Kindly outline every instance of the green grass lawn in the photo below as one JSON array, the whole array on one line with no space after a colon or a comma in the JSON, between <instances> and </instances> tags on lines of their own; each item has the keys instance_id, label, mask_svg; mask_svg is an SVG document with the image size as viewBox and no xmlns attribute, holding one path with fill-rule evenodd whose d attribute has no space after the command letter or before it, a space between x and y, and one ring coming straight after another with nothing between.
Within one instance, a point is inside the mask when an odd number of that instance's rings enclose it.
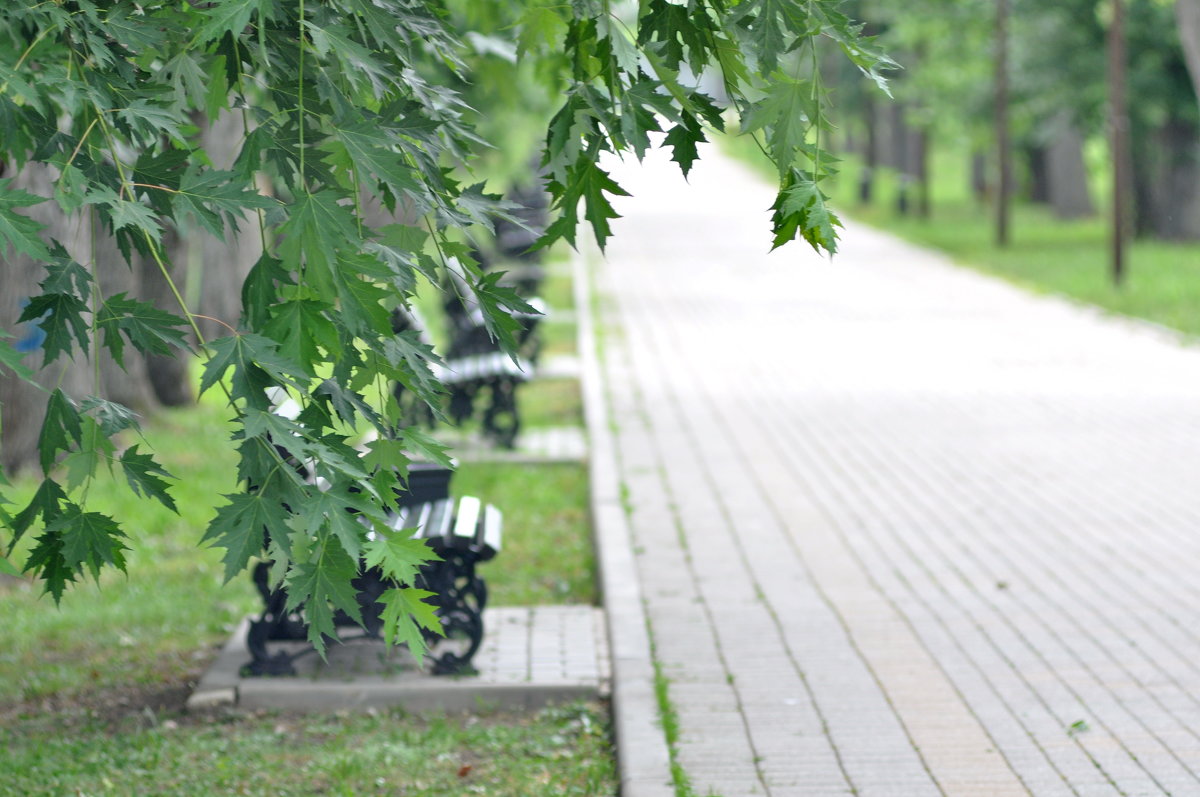
<instances>
[{"instance_id":1,"label":"green grass lawn","mask_svg":"<svg viewBox=\"0 0 1200 797\"><path fill-rule=\"evenodd\" d=\"M418 718L391 711L376 715L294 716L222 712L188 715L181 710L189 690L241 617L257 608L248 573L222 585L221 551L197 546L220 495L232 491L236 464L222 407L207 400L194 409L163 411L145 423L144 443L178 480L172 490L181 514L135 497L117 480L96 483L89 491L89 508L121 517L129 534L128 574L104 573L99 582L75 584L58 607L29 581L0 576L0 615L6 619L0 671L0 795L218 795L229 794L438 795L483 793L501 795L613 795L617 789L604 706L580 705L526 715L484 713L469 717ZM504 550L481 568L493 606L596 602L595 575L587 504L588 478L584 465L464 463L454 477L451 490L496 504L504 513ZM582 422L578 385L572 379L530 383L526 421L535 426ZM32 480L15 488L13 498L32 492Z\"/></svg>"},{"instance_id":2,"label":"green grass lawn","mask_svg":"<svg viewBox=\"0 0 1200 797\"><path fill-rule=\"evenodd\" d=\"M943 251L961 265L1003 278L1033 291L1061 295L1120 314L1140 318L1181 331L1189 336L1200 336L1200 243L1174 243L1146 240L1135 241L1127 254L1127 280L1120 289L1109 280L1107 220L1102 211L1090 219L1066 221L1056 218L1048 207L1019 202L1013 207L1011 245L1003 250L994 245L994 210L978 205L968 194L967 153L952 146L935 152L932 169L932 212L930 220L895 213L896 175L887 169L879 170L875 187L876 201L867 207L857 203L856 189L862 163L850 156L841 163L841 175L826 186L835 212L896 234L910 241ZM730 152L771 176L760 153L740 137L723 142Z\"/></svg>"},{"instance_id":3,"label":"green grass lawn","mask_svg":"<svg viewBox=\"0 0 1200 797\"><path fill-rule=\"evenodd\" d=\"M607 721L597 705L575 704L524 715L479 713L473 715L421 718L394 711L313 716L213 714L168 718L148 714L131 717L115 727L87 717L65 727L59 718L29 718L0 725L0 795L118 797L205 797L209 795L296 795L400 795L418 797L481 794L515 797L593 797L616 794Z\"/></svg>"}]
</instances>

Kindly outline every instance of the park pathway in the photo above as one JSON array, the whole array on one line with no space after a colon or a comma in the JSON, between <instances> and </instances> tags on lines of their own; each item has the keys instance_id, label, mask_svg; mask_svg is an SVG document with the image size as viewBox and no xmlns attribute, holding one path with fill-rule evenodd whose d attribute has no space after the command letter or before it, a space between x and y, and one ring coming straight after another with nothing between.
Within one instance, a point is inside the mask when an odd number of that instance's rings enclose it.
<instances>
[{"instance_id":1,"label":"park pathway","mask_svg":"<svg viewBox=\"0 0 1200 797\"><path fill-rule=\"evenodd\" d=\"M686 184L666 161L615 168L635 199L622 201L606 261L593 264L606 417L631 547L630 573L606 573L609 586L637 577L653 650L677 718L676 762L696 795L915 797L929 795L1200 795L1200 351L1177 345L1167 333L1009 287L951 266L941 257L851 223L832 263L796 243L767 257L770 191L758 178L710 150ZM667 794L635 773L625 794ZM635 761L644 745L626 736L620 754Z\"/></svg>"}]
</instances>

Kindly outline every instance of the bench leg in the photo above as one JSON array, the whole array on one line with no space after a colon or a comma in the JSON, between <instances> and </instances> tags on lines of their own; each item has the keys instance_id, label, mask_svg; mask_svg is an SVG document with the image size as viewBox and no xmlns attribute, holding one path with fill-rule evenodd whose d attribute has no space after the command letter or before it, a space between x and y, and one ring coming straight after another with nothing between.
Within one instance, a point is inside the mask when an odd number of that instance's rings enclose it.
<instances>
[{"instance_id":1,"label":"bench leg","mask_svg":"<svg viewBox=\"0 0 1200 797\"><path fill-rule=\"evenodd\" d=\"M482 420L483 431L501 447L507 449L513 449L520 425L516 401L516 381L512 379L502 378L490 382L491 400Z\"/></svg>"},{"instance_id":2,"label":"bench leg","mask_svg":"<svg viewBox=\"0 0 1200 797\"><path fill-rule=\"evenodd\" d=\"M472 659L482 642L483 630L482 614L487 602L487 584L475 573L475 556L467 552L447 552L443 553L443 561L430 563L422 571L422 587L435 593L437 597L433 599L443 626L444 638L427 632L426 638L430 647L431 669L434 674L472 674L476 672L472 664Z\"/></svg>"}]
</instances>

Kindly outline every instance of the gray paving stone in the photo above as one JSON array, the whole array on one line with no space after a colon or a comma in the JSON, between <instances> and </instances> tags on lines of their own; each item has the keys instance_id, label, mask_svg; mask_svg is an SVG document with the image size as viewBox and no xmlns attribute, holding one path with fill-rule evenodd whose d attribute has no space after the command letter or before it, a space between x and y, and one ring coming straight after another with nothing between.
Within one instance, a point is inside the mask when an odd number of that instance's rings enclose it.
<instances>
[{"instance_id":1,"label":"gray paving stone","mask_svg":"<svg viewBox=\"0 0 1200 797\"><path fill-rule=\"evenodd\" d=\"M596 281L607 300L603 323L619 329L604 350L605 408L617 422L618 477L632 506L629 536L646 614L693 752L709 738L750 756L763 794L994 795L1200 794L1200 534L1200 446L1200 352L1155 329L1047 298L1038 298L950 266L944 259L851 223L833 264L800 254L761 258L761 229L742 209L767 207L770 194L740 169L712 157L692 171L689 190L653 171L620 170L621 182L639 197L626 207ZM746 795L749 782L711 775L704 785ZM800 728L811 735L790 759L788 742ZM706 732L706 706L727 719ZM772 705L772 694L798 696L793 706Z\"/></svg>"},{"instance_id":2,"label":"gray paving stone","mask_svg":"<svg viewBox=\"0 0 1200 797\"><path fill-rule=\"evenodd\" d=\"M607 696L610 672L603 611L589 606L490 608L484 611L485 638L474 660L478 675L466 677L437 677L421 672L405 649L388 650L378 641L357 642L331 647L324 663L312 655L296 662L300 674L293 677L243 678L238 671L250 658L245 646L246 621L235 631L215 662L202 677L187 704L194 708L232 702L242 707L314 711L391 706L400 706L413 711L468 711L484 705L506 708L535 708L550 703ZM571 645L570 655L566 655L568 640Z\"/></svg>"}]
</instances>

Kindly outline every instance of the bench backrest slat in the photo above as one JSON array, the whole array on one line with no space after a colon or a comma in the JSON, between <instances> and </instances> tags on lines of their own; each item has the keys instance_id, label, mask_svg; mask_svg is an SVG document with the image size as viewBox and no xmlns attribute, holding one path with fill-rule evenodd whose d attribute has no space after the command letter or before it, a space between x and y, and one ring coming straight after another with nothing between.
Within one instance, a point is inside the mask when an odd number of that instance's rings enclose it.
<instances>
[{"instance_id":1,"label":"bench backrest slat","mask_svg":"<svg viewBox=\"0 0 1200 797\"><path fill-rule=\"evenodd\" d=\"M501 547L502 527L502 513L495 506L488 504L485 509L484 520L479 531L481 539L479 542L485 550L490 549L492 555L499 552Z\"/></svg>"},{"instance_id":2,"label":"bench backrest slat","mask_svg":"<svg viewBox=\"0 0 1200 797\"><path fill-rule=\"evenodd\" d=\"M472 496L464 496L459 500L458 513L453 533L454 539L453 543L466 546L475 543L476 529L482 507L481 500ZM447 542L452 543L448 538Z\"/></svg>"},{"instance_id":3,"label":"bench backrest slat","mask_svg":"<svg viewBox=\"0 0 1200 797\"><path fill-rule=\"evenodd\" d=\"M448 499L437 502L438 506L436 513L430 518L428 526L423 536L429 539L445 539L449 533L453 520L453 500Z\"/></svg>"}]
</instances>

